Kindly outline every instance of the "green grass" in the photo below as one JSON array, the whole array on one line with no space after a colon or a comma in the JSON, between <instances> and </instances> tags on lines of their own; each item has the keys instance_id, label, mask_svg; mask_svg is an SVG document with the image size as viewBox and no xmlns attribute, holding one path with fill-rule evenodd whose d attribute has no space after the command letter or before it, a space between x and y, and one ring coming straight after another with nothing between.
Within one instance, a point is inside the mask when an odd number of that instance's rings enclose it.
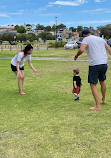
<instances>
[{"instance_id":1,"label":"green grass","mask_svg":"<svg viewBox=\"0 0 111 158\"><path fill-rule=\"evenodd\" d=\"M56 49L42 50L33 50L32 57L36 57L47 58L72 58L72 60L75 54L76 54L78 50L70 50L58 49L60 48ZM16 50L8 51L10 50L6 50L4 51L0 51L0 57L14 57L14 56L19 50L18 51ZM88 59L86 52L86 51L78 58L81 59ZM108 58L111 59L111 57L108 52Z\"/></svg>"},{"instance_id":2,"label":"green grass","mask_svg":"<svg viewBox=\"0 0 111 158\"><path fill-rule=\"evenodd\" d=\"M73 55L77 53L77 50L71 50L57 49L50 49L48 50L33 50L32 57L40 57L44 58L42 57L49 58L72 58L75 56ZM0 57L13 57L17 52L17 50L11 50L13 51L6 50L8 51L4 50L6 51L0 51ZM83 54L82 54L80 58L87 58L86 52Z\"/></svg>"},{"instance_id":3,"label":"green grass","mask_svg":"<svg viewBox=\"0 0 111 158\"><path fill-rule=\"evenodd\" d=\"M26 96L19 96L17 86L17 79L15 75L11 72L10 67L10 60L0 60L0 128L0 158L110 158L111 156L111 112L110 103L111 99L110 94L111 92L110 87L111 81L110 83L111 74L110 76L111 62L108 63L109 68L107 74L107 78L106 82L107 86L107 105L102 105L102 111L90 111L89 108L90 106L94 106L94 100L91 94L90 88L87 82L88 62L56 61L32 61L33 65L39 70L41 76L37 77L25 62L25 79L24 86L23 90L27 93ZM83 85L81 89L80 98L79 102L75 102L72 93L72 68L80 67L80 76L81 76ZM98 85L99 94L101 99L100 86Z\"/></svg>"}]
</instances>

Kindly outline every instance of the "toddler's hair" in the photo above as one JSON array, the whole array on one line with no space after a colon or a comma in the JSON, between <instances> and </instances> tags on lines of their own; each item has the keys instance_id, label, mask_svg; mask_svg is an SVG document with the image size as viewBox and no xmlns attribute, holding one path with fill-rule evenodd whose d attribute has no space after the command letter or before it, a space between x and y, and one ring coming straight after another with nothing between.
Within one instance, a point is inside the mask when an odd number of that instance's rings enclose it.
<instances>
[{"instance_id":1,"label":"toddler's hair","mask_svg":"<svg viewBox=\"0 0 111 158\"><path fill-rule=\"evenodd\" d=\"M79 74L79 68L77 68L72 71L75 72L77 74Z\"/></svg>"}]
</instances>

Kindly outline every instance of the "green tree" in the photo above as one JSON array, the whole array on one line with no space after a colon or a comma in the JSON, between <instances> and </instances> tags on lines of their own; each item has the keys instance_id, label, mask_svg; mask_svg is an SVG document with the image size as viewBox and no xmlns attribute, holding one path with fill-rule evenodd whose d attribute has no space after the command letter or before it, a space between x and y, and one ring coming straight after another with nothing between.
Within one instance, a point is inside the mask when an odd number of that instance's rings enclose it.
<instances>
[{"instance_id":1,"label":"green tree","mask_svg":"<svg viewBox=\"0 0 111 158\"><path fill-rule=\"evenodd\" d=\"M44 31L48 31L47 32L51 31L51 26L46 26L44 29Z\"/></svg>"},{"instance_id":2,"label":"green tree","mask_svg":"<svg viewBox=\"0 0 111 158\"><path fill-rule=\"evenodd\" d=\"M91 26L90 25L89 29L93 30L95 29Z\"/></svg>"},{"instance_id":3,"label":"green tree","mask_svg":"<svg viewBox=\"0 0 111 158\"><path fill-rule=\"evenodd\" d=\"M51 30L54 31L56 30L56 25L55 24L53 25Z\"/></svg>"},{"instance_id":4,"label":"green tree","mask_svg":"<svg viewBox=\"0 0 111 158\"><path fill-rule=\"evenodd\" d=\"M5 41L9 41L10 45L11 43L12 42L15 40L14 37L15 35L16 37L16 34L8 33L4 33L2 37L2 40Z\"/></svg>"},{"instance_id":5,"label":"green tree","mask_svg":"<svg viewBox=\"0 0 111 158\"><path fill-rule=\"evenodd\" d=\"M2 44L3 40L3 36L4 35L0 34L0 44Z\"/></svg>"},{"instance_id":6,"label":"green tree","mask_svg":"<svg viewBox=\"0 0 111 158\"><path fill-rule=\"evenodd\" d=\"M55 35L54 37L51 33L47 32L43 31L45 32L41 32L37 37L37 38L41 38L44 42L47 40L55 39Z\"/></svg>"},{"instance_id":7,"label":"green tree","mask_svg":"<svg viewBox=\"0 0 111 158\"><path fill-rule=\"evenodd\" d=\"M44 26L39 24L36 25L36 30L44 30Z\"/></svg>"},{"instance_id":8,"label":"green tree","mask_svg":"<svg viewBox=\"0 0 111 158\"><path fill-rule=\"evenodd\" d=\"M100 32L100 36L104 35L104 37L108 39L111 38L111 24L110 24L103 26L99 26L98 29Z\"/></svg>"},{"instance_id":9,"label":"green tree","mask_svg":"<svg viewBox=\"0 0 111 158\"><path fill-rule=\"evenodd\" d=\"M32 29L32 25L31 24L27 24L26 26L30 31Z\"/></svg>"},{"instance_id":10,"label":"green tree","mask_svg":"<svg viewBox=\"0 0 111 158\"><path fill-rule=\"evenodd\" d=\"M57 29L61 29L66 28L66 25L62 24L58 24L60 25L57 25Z\"/></svg>"},{"instance_id":11,"label":"green tree","mask_svg":"<svg viewBox=\"0 0 111 158\"><path fill-rule=\"evenodd\" d=\"M69 30L73 32L76 32L76 28L72 27L70 27Z\"/></svg>"},{"instance_id":12,"label":"green tree","mask_svg":"<svg viewBox=\"0 0 111 158\"><path fill-rule=\"evenodd\" d=\"M23 33L22 34L18 34L17 37L17 41L20 41L22 44L23 41L26 42L28 38L27 35L28 34Z\"/></svg>"},{"instance_id":13,"label":"green tree","mask_svg":"<svg viewBox=\"0 0 111 158\"><path fill-rule=\"evenodd\" d=\"M78 26L77 28L77 32L83 31L81 30L83 29L82 26Z\"/></svg>"},{"instance_id":14,"label":"green tree","mask_svg":"<svg viewBox=\"0 0 111 158\"><path fill-rule=\"evenodd\" d=\"M19 26L17 25L13 28L16 30L18 30Z\"/></svg>"},{"instance_id":15,"label":"green tree","mask_svg":"<svg viewBox=\"0 0 111 158\"><path fill-rule=\"evenodd\" d=\"M26 33L26 29L22 26L20 26L17 30L18 33Z\"/></svg>"},{"instance_id":16,"label":"green tree","mask_svg":"<svg viewBox=\"0 0 111 158\"><path fill-rule=\"evenodd\" d=\"M37 39L37 36L33 33L29 33L28 32L27 37L30 42L32 42Z\"/></svg>"}]
</instances>

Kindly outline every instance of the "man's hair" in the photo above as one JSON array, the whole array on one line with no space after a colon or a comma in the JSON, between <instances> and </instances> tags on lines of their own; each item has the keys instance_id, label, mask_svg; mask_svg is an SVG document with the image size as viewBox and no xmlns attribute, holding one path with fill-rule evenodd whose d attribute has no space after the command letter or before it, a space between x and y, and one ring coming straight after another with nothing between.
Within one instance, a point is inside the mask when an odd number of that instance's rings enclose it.
<instances>
[{"instance_id":1,"label":"man's hair","mask_svg":"<svg viewBox=\"0 0 111 158\"><path fill-rule=\"evenodd\" d=\"M84 35L90 34L90 30L86 29L85 28L82 32L82 38L83 36Z\"/></svg>"},{"instance_id":2,"label":"man's hair","mask_svg":"<svg viewBox=\"0 0 111 158\"><path fill-rule=\"evenodd\" d=\"M72 71L75 72L77 74L79 74L79 68L77 68Z\"/></svg>"}]
</instances>

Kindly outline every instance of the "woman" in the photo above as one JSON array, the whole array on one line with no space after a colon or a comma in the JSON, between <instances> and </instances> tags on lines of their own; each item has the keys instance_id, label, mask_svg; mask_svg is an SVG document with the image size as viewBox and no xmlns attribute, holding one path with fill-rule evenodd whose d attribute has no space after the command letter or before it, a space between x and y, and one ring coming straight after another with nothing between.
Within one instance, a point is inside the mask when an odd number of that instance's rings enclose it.
<instances>
[{"instance_id":1,"label":"woman","mask_svg":"<svg viewBox=\"0 0 111 158\"><path fill-rule=\"evenodd\" d=\"M21 95L25 95L26 93L25 94L22 90L24 79L24 63L27 59L29 64L29 65L38 77L39 73L34 67L31 62L31 56L33 49L34 48L30 45L27 45L24 49L23 51L17 53L11 61L11 68L13 72L17 75L18 81L19 94Z\"/></svg>"}]
</instances>

